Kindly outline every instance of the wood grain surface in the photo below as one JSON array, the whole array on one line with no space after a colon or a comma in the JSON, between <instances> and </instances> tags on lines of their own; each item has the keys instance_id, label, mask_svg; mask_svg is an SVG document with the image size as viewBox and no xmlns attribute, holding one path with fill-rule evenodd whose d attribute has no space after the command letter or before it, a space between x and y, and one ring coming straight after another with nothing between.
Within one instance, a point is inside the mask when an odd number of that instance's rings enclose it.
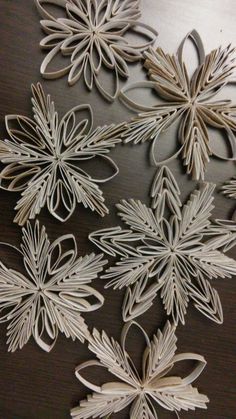
<instances>
[{"instance_id":1,"label":"wood grain surface","mask_svg":"<svg viewBox=\"0 0 236 419\"><path fill-rule=\"evenodd\" d=\"M1 138L5 138L4 115L17 113L31 116L30 95L31 82L41 81L46 91L52 94L61 115L77 104L89 103L93 106L95 126L129 119L132 115L118 99L112 104L107 103L95 90L91 93L86 90L82 81L72 87L68 86L66 77L53 81L42 80L39 71L44 54L38 46L43 34L40 28L38 15L33 0L0 0L0 126ZM77 364L93 357L85 345L66 339L61 334L52 352L48 354L39 349L33 339L21 350L13 354L7 353L6 338L6 324L1 324L0 331L0 419L65 419L70 417L69 411L88 392L75 378L74 369ZM188 311L186 327L179 326L177 330L179 352L195 352L203 354L208 362L207 367L197 382L198 388L210 398L208 411L197 410L193 413L181 412L181 418L210 419L236 419L236 335L235 331L236 315L236 284L234 279L215 281L215 287L219 291L224 311L224 324L219 326L209 321L190 306ZM159 31L158 44L170 52L175 52L180 42L187 32L194 28L198 30L208 51L220 45L236 44L236 0L142 0L143 21L155 27ZM114 206L120 199L132 197L149 203L149 189L155 170L149 165L148 152L149 145L139 146L118 146L111 154L120 169L119 176L103 186L104 194L111 213L103 219L79 206L66 224L57 223L44 209L38 219L45 225L52 240L65 233L75 233L80 255L96 250L86 237L95 229L108 227L119 223ZM121 310L123 291L104 290L104 282L96 279L93 286L105 295L105 306L97 312L85 316L89 326L104 330L118 340L122 327ZM18 198L17 194L0 191L0 240L19 246L21 238L21 229L12 222L14 216L14 206ZM152 308L138 320L150 335L165 324L166 318L161 304L157 297ZM208 167L206 180L215 182L219 186L236 172L233 162L223 162L213 158ZM182 189L184 200L195 185L183 171L180 160L175 160L170 165ZM236 202L226 199L217 190L215 198L216 208L213 215L218 218L230 217ZM134 334L130 340L129 348L137 362L144 343ZM139 63L131 66L130 82L137 80L145 80L146 76ZM21 262L11 252L0 248L0 256L20 270ZM161 153L168 152L170 143L175 144L174 133L170 133L163 138ZM225 90L223 97L236 99L236 87L232 85ZM175 415L160 408L157 413L159 418L175 418ZM214 131L211 139L216 147L223 147ZM117 418L128 419L128 412L122 412ZM191 56L190 46L185 54ZM94 380L97 373L92 371ZM236 256L233 250L230 256ZM95 170L100 171L99 165Z\"/></svg>"}]
</instances>

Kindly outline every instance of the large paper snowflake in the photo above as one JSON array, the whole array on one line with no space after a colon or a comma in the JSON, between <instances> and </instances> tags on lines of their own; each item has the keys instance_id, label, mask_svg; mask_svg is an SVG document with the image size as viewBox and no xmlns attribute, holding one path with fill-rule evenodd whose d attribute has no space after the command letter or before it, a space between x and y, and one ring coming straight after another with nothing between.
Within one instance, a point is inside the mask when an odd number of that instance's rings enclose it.
<instances>
[{"instance_id":1,"label":"large paper snowflake","mask_svg":"<svg viewBox=\"0 0 236 419\"><path fill-rule=\"evenodd\" d=\"M0 142L0 161L7 165L0 173L1 187L11 191L21 191L21 197L15 208L18 212L14 220L22 226L27 219L34 219L36 215L40 213L41 209L46 205L50 213L60 221L65 221L71 216L75 209L76 203L80 203L103 216L110 211L105 205L102 192L97 183L103 183L113 178L118 172L118 168L111 158L107 156L111 148L120 142L120 133L122 124L99 127L92 130L93 119L92 108L88 105L79 105L68 112L60 121L53 102L49 95L45 95L42 87L39 83L37 86L32 85L34 121L25 116L13 115L6 116L6 128L10 138ZM110 177L97 179L85 172L81 163L97 157L102 159L101 163L108 164L115 170Z\"/></svg>"},{"instance_id":2,"label":"large paper snowflake","mask_svg":"<svg viewBox=\"0 0 236 419\"><path fill-rule=\"evenodd\" d=\"M9 351L13 351L24 346L32 336L40 347L46 351L50 351L54 345L59 331L65 334L66 338L79 339L83 342L89 335L88 329L81 313L95 310L103 305L104 299L102 295L89 285L102 269L106 261L102 259L102 254L96 256L94 253L83 257L78 257L76 242L74 236L69 234L60 237L51 244L46 233L45 227L41 228L37 220L32 227L28 221L26 227L22 229L22 239L21 250L15 249L19 251L23 259L25 275L7 266L0 260L0 322L9 322L7 329Z\"/></svg>"},{"instance_id":3,"label":"large paper snowflake","mask_svg":"<svg viewBox=\"0 0 236 419\"><path fill-rule=\"evenodd\" d=\"M146 311L153 303L154 299L159 291L167 314L171 316L176 324L180 321L184 324L184 319L189 301L193 301L196 308L209 318L219 323L223 321L222 309L218 293L211 285L207 278L224 278L236 274L236 261L228 257L223 253L227 247L227 243L232 245L235 238L235 225L215 223L210 220L213 198L214 185L207 183L192 193L187 203L181 209L180 191L173 175L165 165L157 174L152 187L152 209L138 200L123 200L117 207L121 218L132 230L123 230L119 227L104 229L90 234L91 241L104 251L113 256L121 256L121 260L107 270L103 277L110 280L106 286L114 289L127 287L123 308L123 320L129 320L138 316Z\"/></svg>"},{"instance_id":4,"label":"large paper snowflake","mask_svg":"<svg viewBox=\"0 0 236 419\"><path fill-rule=\"evenodd\" d=\"M159 47L156 51L152 48L144 54L146 58L144 66L147 68L150 81L134 83L122 90L121 95L122 100L132 109L141 113L129 123L124 137L126 142L138 143L152 140L151 158L155 165L160 164L156 158L158 141L160 134L176 122L179 122L178 136L180 144L180 150L162 164L181 154L188 174L197 179L204 179L206 167L212 154L223 159L229 159L212 150L208 130L208 126L222 130L226 133L232 152L232 158L236 159L236 143L234 133L236 129L236 106L231 104L231 100L224 100L212 101L212 98L222 90L226 84L232 81L236 66L235 61L235 49L229 46L224 49L220 47L205 55L203 45L198 33L194 30L186 36L179 49L177 55L168 55ZM137 103L127 96L127 92L133 89L145 88L152 89L159 99L163 99L165 103L152 106L147 106ZM182 55L185 42L187 38L192 38L197 48L199 59L199 64L191 79L188 73Z\"/></svg>"},{"instance_id":5,"label":"large paper snowflake","mask_svg":"<svg viewBox=\"0 0 236 419\"><path fill-rule=\"evenodd\" d=\"M38 9L42 17L41 26L47 35L40 43L41 47L49 51L41 66L41 74L46 78L58 78L68 73L68 81L71 86L82 77L89 91L95 85L105 98L112 100L117 96L119 89L119 77L128 77L130 72L126 63L140 60L143 51L154 42L157 36L157 32L149 26L139 22L140 14L140 0L62 0L58 1L52 0L35 0ZM54 71L48 70L49 65L58 54L71 59L64 67ZM109 92L106 80L101 74L104 70L113 71L115 82L114 92ZM55 17L45 8L45 4L61 6L62 17ZM142 37L141 43L133 43L130 37L133 33Z\"/></svg>"},{"instance_id":6,"label":"large paper snowflake","mask_svg":"<svg viewBox=\"0 0 236 419\"><path fill-rule=\"evenodd\" d=\"M112 338L109 338L105 332L100 333L95 329L90 340L89 348L99 359L86 362L76 368L76 377L93 392L87 399L80 402L80 406L72 409L71 414L74 419L104 418L118 412L131 405L130 414L130 419L158 419L155 405L174 412L193 410L197 408L206 409L207 397L199 392L192 384L201 373L207 363L201 355L190 353L175 354L176 350L176 341L175 330L168 322L162 333L159 329L151 341L141 327L135 323L143 332L147 345L142 358L143 372L141 377L137 371L126 349L126 337L132 323L128 323L124 328L121 339L121 345ZM81 375L81 371L92 366L99 366L108 370L118 381L105 383L99 386L90 382ZM186 360L198 362L196 366L187 377L182 378L173 374L172 370L176 363Z\"/></svg>"}]
</instances>

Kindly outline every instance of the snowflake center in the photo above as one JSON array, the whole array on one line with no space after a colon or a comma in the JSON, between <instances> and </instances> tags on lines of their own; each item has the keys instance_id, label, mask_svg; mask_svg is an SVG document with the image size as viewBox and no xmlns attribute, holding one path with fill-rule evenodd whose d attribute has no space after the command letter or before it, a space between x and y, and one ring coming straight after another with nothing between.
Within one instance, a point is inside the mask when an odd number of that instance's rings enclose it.
<instances>
[{"instance_id":1,"label":"snowflake center","mask_svg":"<svg viewBox=\"0 0 236 419\"><path fill-rule=\"evenodd\" d=\"M170 254L175 255L177 252L177 246L172 244L169 244L169 250Z\"/></svg>"},{"instance_id":2,"label":"snowflake center","mask_svg":"<svg viewBox=\"0 0 236 419\"><path fill-rule=\"evenodd\" d=\"M197 105L197 97L196 96L194 97L190 97L188 103L189 107L196 107Z\"/></svg>"},{"instance_id":3,"label":"snowflake center","mask_svg":"<svg viewBox=\"0 0 236 419\"><path fill-rule=\"evenodd\" d=\"M141 384L139 390L140 395L145 395L146 391L145 386L145 384Z\"/></svg>"},{"instance_id":4,"label":"snowflake center","mask_svg":"<svg viewBox=\"0 0 236 419\"><path fill-rule=\"evenodd\" d=\"M37 292L38 295L43 295L44 293L44 289L42 287L38 287Z\"/></svg>"},{"instance_id":5,"label":"snowflake center","mask_svg":"<svg viewBox=\"0 0 236 419\"><path fill-rule=\"evenodd\" d=\"M92 26L91 25L90 32L89 30L91 37L95 38L93 37L95 37L99 34L99 30L98 27Z\"/></svg>"},{"instance_id":6,"label":"snowflake center","mask_svg":"<svg viewBox=\"0 0 236 419\"><path fill-rule=\"evenodd\" d=\"M60 163L63 159L63 156L60 154L55 153L54 157L53 155L53 159L56 163Z\"/></svg>"}]
</instances>

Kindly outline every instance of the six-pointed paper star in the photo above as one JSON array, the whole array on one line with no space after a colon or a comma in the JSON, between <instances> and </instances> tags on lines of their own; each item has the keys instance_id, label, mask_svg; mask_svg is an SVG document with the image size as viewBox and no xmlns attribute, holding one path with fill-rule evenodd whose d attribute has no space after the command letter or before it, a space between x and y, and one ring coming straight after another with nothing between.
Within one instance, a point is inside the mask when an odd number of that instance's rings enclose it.
<instances>
[{"instance_id":1,"label":"six-pointed paper star","mask_svg":"<svg viewBox=\"0 0 236 419\"><path fill-rule=\"evenodd\" d=\"M71 410L71 415L74 419L107 418L131 405L129 419L158 419L155 405L176 413L182 410L188 411L197 408L206 409L207 397L199 392L192 384L202 372L206 364L205 360L201 355L190 353L175 354L176 350L176 342L175 329L168 321L161 333L159 329L150 341L144 330L136 323L130 322L125 325L121 337L121 345L105 333L94 330L89 342L89 349L96 355L97 359L83 363L76 368L76 376L86 387L94 392L81 402L79 406ZM147 345L142 358L143 374L141 377L136 369L131 357L126 350L126 338L130 328L134 323L144 334ZM81 371L87 368L97 366L107 369L118 380L99 385L90 382L81 375ZM174 375L173 368L179 361L195 361L198 365L184 378Z\"/></svg>"},{"instance_id":2,"label":"six-pointed paper star","mask_svg":"<svg viewBox=\"0 0 236 419\"><path fill-rule=\"evenodd\" d=\"M120 95L121 100L134 110L141 113L127 124L127 129L124 135L124 141L136 144L147 141L152 141L151 154L151 160L155 165L166 163L181 154L187 173L197 179L204 179L207 164L211 155L227 160L236 158L236 141L234 133L236 129L236 106L232 104L230 100L210 100L216 95L230 82L234 80L236 66L235 57L235 49L230 46L223 49L220 47L205 55L204 48L199 34L194 30L186 36L179 49L177 55L168 55L159 47L156 51L152 48L146 53L144 66L148 71L149 81L135 83L123 88ZM170 158L161 162L157 162L158 144L162 132L167 130L175 123L179 123L178 136L180 146L179 150ZM188 74L187 69L182 57L185 42L188 38L192 39L198 51L199 64L191 79ZM213 150L214 146L211 142L208 132L208 126L221 130L226 134L229 146L232 152L232 157L228 157ZM165 103L149 106L135 101L127 95L127 92L143 88L152 90L158 99L163 99Z\"/></svg>"},{"instance_id":3,"label":"six-pointed paper star","mask_svg":"<svg viewBox=\"0 0 236 419\"><path fill-rule=\"evenodd\" d=\"M189 300L193 301L196 308L215 322L222 323L223 319L222 308L218 294L207 279L216 278L226 278L236 274L236 262L224 254L225 250L235 242L235 225L210 221L211 212L214 207L213 202L213 193L215 185L206 183L192 193L186 204L182 207L179 187L172 173L167 167L163 166L157 173L152 186L152 209L138 200L123 200L117 207L121 218L132 230L124 230L120 227L108 228L91 233L89 237L98 247L111 256L120 256L121 258L114 266L110 267L102 277L110 280L106 286L116 289L127 288L123 306L123 317L125 321L135 318L148 310L159 291L167 314L171 316L175 323L184 323Z\"/></svg>"},{"instance_id":4,"label":"six-pointed paper star","mask_svg":"<svg viewBox=\"0 0 236 419\"><path fill-rule=\"evenodd\" d=\"M119 93L119 77L128 78L129 74L128 62L134 62L142 59L142 53L149 45L153 44L157 36L157 32L147 25L138 21L141 15L140 8L140 0L35 0L39 12L42 17L41 25L47 36L39 43L42 48L49 51L41 66L41 73L43 77L51 79L60 77L68 73L68 83L73 86L82 76L89 91L95 85L102 95L111 102ZM49 66L58 54L63 57L66 63L63 67L57 70L50 70ZM113 72L114 88L109 90L103 71ZM51 9L47 10L46 5L60 6L61 12L61 17L54 17ZM135 43L132 39L132 34L136 34L136 39L141 37L140 42Z\"/></svg>"},{"instance_id":5,"label":"six-pointed paper star","mask_svg":"<svg viewBox=\"0 0 236 419\"><path fill-rule=\"evenodd\" d=\"M49 95L45 95L41 85L32 86L32 100L34 120L24 116L16 115L8 115L5 120L6 128L10 138L0 142L0 160L7 166L0 172L0 186L10 191L21 191L21 198L15 207L18 211L14 221L21 225L25 223L27 219L34 219L45 205L53 216L63 222L70 217L79 203L103 216L109 212L104 202L104 197L98 184L106 182L113 178L120 170L111 158L107 156L111 148L121 141L120 137L123 124L98 127L93 130L93 114L90 105L79 105L68 112L60 121L54 103ZM84 169L84 162L100 157L101 163L113 168L113 174L104 178L93 178Z\"/></svg>"},{"instance_id":6,"label":"six-pointed paper star","mask_svg":"<svg viewBox=\"0 0 236 419\"><path fill-rule=\"evenodd\" d=\"M76 241L72 233L60 237L50 244L45 227L40 227L38 220L33 226L28 222L22 230L22 243L20 249L15 248L21 254L25 270L24 274L7 267L0 259L0 322L8 322L7 333L8 338L7 342L9 351L13 352L17 349L21 349L33 335L37 344L44 350L48 352L52 349L57 339L58 332L64 333L67 338L78 339L84 342L89 336L88 328L81 314L99 309L105 303L102 295L88 284L99 275L107 261L103 259L103 254L96 255L92 253L83 257L78 257Z\"/></svg>"}]
</instances>

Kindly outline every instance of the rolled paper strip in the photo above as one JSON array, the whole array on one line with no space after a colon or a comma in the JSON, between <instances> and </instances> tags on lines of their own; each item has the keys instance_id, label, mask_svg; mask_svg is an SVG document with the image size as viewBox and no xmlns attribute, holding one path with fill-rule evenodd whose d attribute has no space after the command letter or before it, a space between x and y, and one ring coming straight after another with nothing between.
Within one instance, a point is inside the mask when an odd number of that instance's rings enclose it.
<instances>
[{"instance_id":1,"label":"rolled paper strip","mask_svg":"<svg viewBox=\"0 0 236 419\"><path fill-rule=\"evenodd\" d=\"M186 168L186 172L196 179L204 180L206 168L211 155L226 160L236 160L236 140L235 136L236 126L236 106L229 100L212 101L212 98L220 92L226 84L235 79L236 59L235 49L229 45L225 48L220 47L205 55L202 39L195 29L186 35L180 46L176 55L166 54L160 47L155 50L151 48L144 53L145 57L144 67L148 70L149 81L135 83L124 87L121 92L120 98L127 106L139 114L129 122L123 135L124 142L131 142L135 144L147 141L152 141L151 154L151 163L156 166L163 165L180 155ZM157 159L159 138L162 132L166 130L175 123L179 125L178 134L179 150L170 157L161 161ZM230 151L230 157L225 156L213 149L208 132L208 126L223 130L226 134L226 141ZM199 63L192 77L189 76L183 57L186 40L191 39L198 53ZM129 97L128 92L132 90L139 90L145 87L152 90L156 96L164 102L150 105L139 103Z\"/></svg>"},{"instance_id":2,"label":"rolled paper strip","mask_svg":"<svg viewBox=\"0 0 236 419\"><path fill-rule=\"evenodd\" d=\"M71 110L60 120L50 95L46 96L41 85L36 86L32 86L32 100L34 120L20 115L6 115L6 128L10 138L0 142L0 160L5 165L0 174L0 187L12 191L21 191L21 197L15 208L18 211L14 221L22 225L29 219L34 219L40 212L42 208L46 205L51 215L64 223L73 213L78 202L103 216L109 212L105 204L102 191L97 184L109 181L118 174L119 169L115 162L107 155L113 147L121 141L121 133L124 128L124 124L113 124L93 129L93 113L90 105L78 105ZM101 163L112 169L112 174L104 178L97 179L81 168L81 162L100 157Z\"/></svg>"},{"instance_id":3,"label":"rolled paper strip","mask_svg":"<svg viewBox=\"0 0 236 419\"><path fill-rule=\"evenodd\" d=\"M95 85L100 93L108 100L112 101L117 97L119 90L119 77L129 78L128 62L134 62L142 59L142 52L155 42L158 34L155 29L139 21L141 15L140 6L140 0L104 0L100 2L99 0L87 1L79 0L75 1L69 0L35 0L37 8L42 18L41 25L47 36L40 43L41 48L49 50L41 66L41 73L43 77L50 79L58 78L68 73L68 82L71 86L83 77L85 84L90 91ZM69 57L69 64L58 70L47 69L58 54ZM115 87L113 92L108 91L108 88L101 79L101 74L104 70L113 72L115 80ZM54 17L52 12L47 11L47 5L59 6L62 10L65 17ZM142 40L136 43L131 42L128 37L133 32L137 33Z\"/></svg>"},{"instance_id":4,"label":"rolled paper strip","mask_svg":"<svg viewBox=\"0 0 236 419\"><path fill-rule=\"evenodd\" d=\"M102 270L107 261L103 259L103 254L96 255L92 254L78 257L76 241L73 235L69 234L62 236L50 244L45 227L41 227L37 220L33 226L28 222L22 230L22 243L19 252L22 257L25 270L25 275L6 266L1 259L0 268L0 322L8 322L7 331L8 350L12 352L23 347L32 335L39 346L47 352L51 351L56 342L59 332L64 333L67 338L78 339L82 341L89 338L89 331L81 313L97 310L103 305L104 299L102 295L89 285L98 275ZM0 244L9 246L19 250L13 246L1 242Z\"/></svg>"},{"instance_id":5,"label":"rolled paper strip","mask_svg":"<svg viewBox=\"0 0 236 419\"><path fill-rule=\"evenodd\" d=\"M223 314L220 299L217 292L212 286L209 280L213 278L226 278L236 274L236 261L226 256L225 252L236 244L236 223L220 220L211 220L211 213L214 207L213 202L213 194L215 185L208 183L202 184L200 188L192 192L188 200L183 206L180 197L180 189L173 174L165 165L156 172L151 191L151 208L147 206L138 200L131 199L122 201L117 205L119 217L127 224L130 230L124 230L120 227L109 228L92 232L89 237L92 242L103 251L111 256L120 258L115 265L109 268L101 277L110 281L104 286L116 289L127 288L123 304L123 321L129 321L144 313L153 305L155 297L159 293L162 299L167 315L171 317L176 325L180 322L184 324L188 306L190 299L199 311L210 319L218 323L223 323Z\"/></svg>"},{"instance_id":6,"label":"rolled paper strip","mask_svg":"<svg viewBox=\"0 0 236 419\"><path fill-rule=\"evenodd\" d=\"M232 199L236 200L236 178L234 177L232 177L232 178L225 182L221 189L221 192L227 197L231 199ZM232 216L232 220L233 219L235 223L236 221L236 209L235 209Z\"/></svg>"},{"instance_id":7,"label":"rolled paper strip","mask_svg":"<svg viewBox=\"0 0 236 419\"><path fill-rule=\"evenodd\" d=\"M79 406L71 410L71 416L75 419L82 419L108 417L123 410L126 406L130 406L130 419L143 418L157 419L157 409L161 407L177 414L180 410L194 410L198 408L206 409L209 398L198 391L192 384L202 372L206 365L206 361L201 355L190 353L175 354L177 339L175 335L175 328L168 321L162 331L158 330L151 341L143 328L138 323L130 322L124 326L121 338L121 344L108 336L104 331L100 333L95 328L90 337L89 348L96 356L97 360L88 361L78 366L75 373L80 382L93 392L86 400L82 400ZM138 327L143 334L146 342L146 347L143 354L142 365L142 376L136 369L126 349L126 339L132 326ZM116 381L108 382L98 386L82 376L81 371L94 366L98 366L108 370L114 376ZM184 378L171 374L175 364L181 361L195 361L197 366Z\"/></svg>"}]
</instances>

